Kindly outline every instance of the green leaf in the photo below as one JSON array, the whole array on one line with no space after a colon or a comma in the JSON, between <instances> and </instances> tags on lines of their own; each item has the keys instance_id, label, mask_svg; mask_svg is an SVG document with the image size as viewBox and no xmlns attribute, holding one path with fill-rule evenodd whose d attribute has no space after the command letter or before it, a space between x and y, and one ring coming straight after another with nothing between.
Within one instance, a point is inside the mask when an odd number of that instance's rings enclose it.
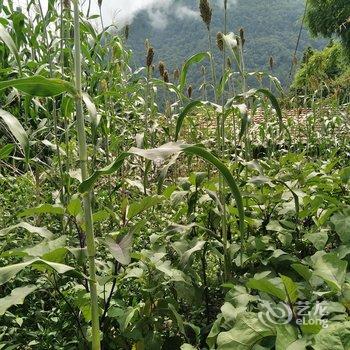
<instances>
[{"instance_id":1,"label":"green leaf","mask_svg":"<svg viewBox=\"0 0 350 350\"><path fill-rule=\"evenodd\" d=\"M245 113L243 114L239 112L241 117L241 126L239 136L239 140L241 141L246 132L246 131L248 127L251 122L251 119L248 113Z\"/></svg>"},{"instance_id":2,"label":"green leaf","mask_svg":"<svg viewBox=\"0 0 350 350\"><path fill-rule=\"evenodd\" d=\"M118 321L120 325L121 331L125 332L128 326L131 322L133 318L135 315L135 313L139 311L138 308L128 307L121 316L118 320Z\"/></svg>"},{"instance_id":3,"label":"green leaf","mask_svg":"<svg viewBox=\"0 0 350 350\"><path fill-rule=\"evenodd\" d=\"M67 242L67 237L63 235L54 240L45 240L42 242L34 246L23 249L21 249L21 251L33 257L42 257L47 255L47 254L65 246Z\"/></svg>"},{"instance_id":4,"label":"green leaf","mask_svg":"<svg viewBox=\"0 0 350 350\"><path fill-rule=\"evenodd\" d=\"M198 241L197 241L195 245L191 248L185 251L181 257L180 265L181 264L183 265L187 263L191 255L196 252L202 250L206 242L207 241L200 240Z\"/></svg>"},{"instance_id":5,"label":"green leaf","mask_svg":"<svg viewBox=\"0 0 350 350\"><path fill-rule=\"evenodd\" d=\"M289 139L290 140L291 140L291 136L289 131L287 127L284 123L282 114L282 110L279 103L277 99L269 90L261 88L262 89L252 89L242 95L244 98L248 98L260 93L266 96L270 100L271 104L275 110L277 115L280 127L280 131L285 130Z\"/></svg>"},{"instance_id":6,"label":"green leaf","mask_svg":"<svg viewBox=\"0 0 350 350\"><path fill-rule=\"evenodd\" d=\"M191 65L194 64L200 63L202 61L206 58L210 59L210 54L207 52L201 52L194 55L187 60L182 68L179 80L179 89L182 93L186 85L186 83L188 71Z\"/></svg>"},{"instance_id":7,"label":"green leaf","mask_svg":"<svg viewBox=\"0 0 350 350\"><path fill-rule=\"evenodd\" d=\"M96 171L86 180L82 182L79 186L79 191L80 193L84 193L88 191L92 188L94 184L100 176L109 175L114 173L120 169L123 164L125 159L129 157L132 154L130 153L125 152L120 154L113 163L107 166L106 167Z\"/></svg>"},{"instance_id":8,"label":"green leaf","mask_svg":"<svg viewBox=\"0 0 350 350\"><path fill-rule=\"evenodd\" d=\"M141 201L130 204L127 214L127 219L130 220L141 213L157 205L163 201L165 197L161 196L150 196L142 199Z\"/></svg>"},{"instance_id":9,"label":"green leaf","mask_svg":"<svg viewBox=\"0 0 350 350\"><path fill-rule=\"evenodd\" d=\"M276 350L286 350L288 347L290 345L297 340L298 340L298 333L297 328L289 324L280 324L276 325L276 334L277 332L276 339Z\"/></svg>"},{"instance_id":10,"label":"green leaf","mask_svg":"<svg viewBox=\"0 0 350 350\"><path fill-rule=\"evenodd\" d=\"M343 243L350 243L350 210L349 208L340 213L336 213L336 214L332 216L331 221L333 224L335 228L336 233L338 234Z\"/></svg>"},{"instance_id":11,"label":"green leaf","mask_svg":"<svg viewBox=\"0 0 350 350\"><path fill-rule=\"evenodd\" d=\"M3 81L0 82L0 90L11 87L16 88L21 91L27 94L32 96L45 97L51 97L59 95L65 92L75 94L75 89L70 83L60 79L50 79L39 75L35 75L31 77L17 79L13 80Z\"/></svg>"},{"instance_id":12,"label":"green leaf","mask_svg":"<svg viewBox=\"0 0 350 350\"><path fill-rule=\"evenodd\" d=\"M29 150L29 139L27 133L21 124L18 120L18 119L8 112L4 110L0 109L0 116L12 134L18 142L23 151L24 155L28 156Z\"/></svg>"},{"instance_id":13,"label":"green leaf","mask_svg":"<svg viewBox=\"0 0 350 350\"><path fill-rule=\"evenodd\" d=\"M223 321L223 316L219 315L217 319L214 322L211 329L206 341L210 349L214 349L216 344L217 337L220 332L220 327Z\"/></svg>"},{"instance_id":14,"label":"green leaf","mask_svg":"<svg viewBox=\"0 0 350 350\"><path fill-rule=\"evenodd\" d=\"M298 339L289 345L286 349L287 350L307 350L307 346L308 342L306 339Z\"/></svg>"},{"instance_id":15,"label":"green leaf","mask_svg":"<svg viewBox=\"0 0 350 350\"><path fill-rule=\"evenodd\" d=\"M112 255L119 263L123 265L127 265L131 262L130 253L132 247L132 243L133 239L132 234L128 234L118 243L117 243L111 238L107 238L106 240L106 244L109 250Z\"/></svg>"},{"instance_id":16,"label":"green leaf","mask_svg":"<svg viewBox=\"0 0 350 350\"><path fill-rule=\"evenodd\" d=\"M294 281L290 278L287 276L282 275L280 276L282 281L287 295L290 302L294 303L297 301L298 297L298 288Z\"/></svg>"},{"instance_id":17,"label":"green leaf","mask_svg":"<svg viewBox=\"0 0 350 350\"><path fill-rule=\"evenodd\" d=\"M183 272L174 268L172 268L171 263L169 260L156 264L156 269L157 269L162 272L171 279L170 280L170 281L181 282L185 282L185 276Z\"/></svg>"},{"instance_id":18,"label":"green leaf","mask_svg":"<svg viewBox=\"0 0 350 350\"><path fill-rule=\"evenodd\" d=\"M350 167L348 167L341 169L341 170L339 174L342 181L342 182L346 184L348 181L349 183L350 177Z\"/></svg>"},{"instance_id":19,"label":"green leaf","mask_svg":"<svg viewBox=\"0 0 350 350\"><path fill-rule=\"evenodd\" d=\"M180 315L172 304L168 303L168 306L171 311L173 314L175 318L180 331L181 331L182 334L186 336L185 328L184 327L184 323L182 318L181 315Z\"/></svg>"},{"instance_id":20,"label":"green leaf","mask_svg":"<svg viewBox=\"0 0 350 350\"><path fill-rule=\"evenodd\" d=\"M350 322L349 321L345 322L333 322L329 324L327 328L323 328L315 337L315 343L313 346L313 350L346 350L350 349Z\"/></svg>"},{"instance_id":21,"label":"green leaf","mask_svg":"<svg viewBox=\"0 0 350 350\"><path fill-rule=\"evenodd\" d=\"M255 344L259 343L263 339L267 337L275 335L275 330L266 324L263 324L258 318L257 313L252 313L246 312L238 315L236 323L234 327L229 331L220 333L217 338L218 350L251 350Z\"/></svg>"},{"instance_id":22,"label":"green leaf","mask_svg":"<svg viewBox=\"0 0 350 350\"><path fill-rule=\"evenodd\" d=\"M35 291L38 287L34 285L27 285L27 286L16 288L12 290L11 294L5 297L0 299L0 316L4 315L5 312L12 306L16 305L20 305L24 303L24 299L31 293Z\"/></svg>"},{"instance_id":23,"label":"green leaf","mask_svg":"<svg viewBox=\"0 0 350 350\"><path fill-rule=\"evenodd\" d=\"M263 279L250 279L247 284L249 288L258 290L267 293L276 297L283 301L287 300L286 299L286 293L283 289L279 288L274 284L266 278L261 278Z\"/></svg>"},{"instance_id":24,"label":"green leaf","mask_svg":"<svg viewBox=\"0 0 350 350\"><path fill-rule=\"evenodd\" d=\"M179 140L178 139L185 117L193 110L199 107L200 106L210 106L216 109L222 108L221 107L213 103L207 101L203 101L195 100L196 101L192 101L185 106L181 111L177 119L175 134L175 142Z\"/></svg>"},{"instance_id":25,"label":"green leaf","mask_svg":"<svg viewBox=\"0 0 350 350\"><path fill-rule=\"evenodd\" d=\"M21 271L27 267L33 265L33 267L41 269L44 267L44 269L50 268L61 274L63 274L69 271L73 271L74 268L63 264L55 263L43 260L43 259L36 258L36 259L31 260L21 263L6 266L0 268L0 285L4 284L14 277Z\"/></svg>"},{"instance_id":26,"label":"green leaf","mask_svg":"<svg viewBox=\"0 0 350 350\"><path fill-rule=\"evenodd\" d=\"M18 65L19 69L20 73L21 71L21 62L18 51L17 47L12 38L4 26L0 23L0 38L7 46L13 55L14 55Z\"/></svg>"},{"instance_id":27,"label":"green leaf","mask_svg":"<svg viewBox=\"0 0 350 350\"><path fill-rule=\"evenodd\" d=\"M43 204L36 207L27 209L21 212L18 216L21 217L27 217L36 215L41 214L48 214L63 215L65 212L64 208L60 205Z\"/></svg>"},{"instance_id":28,"label":"green leaf","mask_svg":"<svg viewBox=\"0 0 350 350\"><path fill-rule=\"evenodd\" d=\"M181 350L197 350L197 348L196 348L190 344L186 343L182 345L180 349Z\"/></svg>"},{"instance_id":29,"label":"green leaf","mask_svg":"<svg viewBox=\"0 0 350 350\"><path fill-rule=\"evenodd\" d=\"M8 144L6 145L0 149L0 160L6 160L10 156L14 149L15 148L13 144Z\"/></svg>"},{"instance_id":30,"label":"green leaf","mask_svg":"<svg viewBox=\"0 0 350 350\"><path fill-rule=\"evenodd\" d=\"M327 284L330 288L338 292L341 291L344 282L347 269L347 262L339 259L336 254L332 253L328 253L330 254L325 254L317 258L314 264L314 274L317 276L322 278Z\"/></svg>"},{"instance_id":31,"label":"green leaf","mask_svg":"<svg viewBox=\"0 0 350 350\"><path fill-rule=\"evenodd\" d=\"M321 230L318 232L305 234L304 238L310 241L314 246L317 250L323 250L326 244L327 244L328 238L327 230Z\"/></svg>"},{"instance_id":32,"label":"green leaf","mask_svg":"<svg viewBox=\"0 0 350 350\"><path fill-rule=\"evenodd\" d=\"M25 222L22 222L7 228L0 230L0 236L3 236L14 230L18 228L22 228L28 231L28 232L37 234L44 238L49 239L53 238L53 233L46 228L44 227L37 227Z\"/></svg>"},{"instance_id":33,"label":"green leaf","mask_svg":"<svg viewBox=\"0 0 350 350\"><path fill-rule=\"evenodd\" d=\"M79 195L73 195L67 207L67 211L70 215L75 216L83 212L83 211L80 199L78 196Z\"/></svg>"}]
</instances>

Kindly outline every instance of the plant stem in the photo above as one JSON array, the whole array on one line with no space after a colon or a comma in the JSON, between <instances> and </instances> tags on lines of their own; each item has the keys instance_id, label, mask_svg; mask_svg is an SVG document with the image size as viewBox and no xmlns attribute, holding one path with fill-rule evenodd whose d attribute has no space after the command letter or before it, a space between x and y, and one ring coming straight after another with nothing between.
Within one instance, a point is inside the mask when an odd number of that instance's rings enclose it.
<instances>
[{"instance_id":1,"label":"plant stem","mask_svg":"<svg viewBox=\"0 0 350 350\"><path fill-rule=\"evenodd\" d=\"M95 256L96 252L93 225L91 198L91 191L83 194L84 215L86 231L87 249L89 264L89 280L91 301L92 323L92 350L100 350L100 339L99 312L96 274ZM83 108L82 102L81 61L80 28L78 0L74 0L74 44L75 48L74 52L76 96L76 116L78 139L80 163L82 179L84 181L88 176L88 168L87 164L88 160L85 127Z\"/></svg>"}]
</instances>

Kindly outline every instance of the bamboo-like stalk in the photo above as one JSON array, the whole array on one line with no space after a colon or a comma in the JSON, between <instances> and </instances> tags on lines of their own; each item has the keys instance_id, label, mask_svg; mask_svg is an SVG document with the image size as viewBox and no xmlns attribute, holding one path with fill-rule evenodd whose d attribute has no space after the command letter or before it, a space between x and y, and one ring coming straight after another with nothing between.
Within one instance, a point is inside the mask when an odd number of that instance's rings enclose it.
<instances>
[{"instance_id":1,"label":"bamboo-like stalk","mask_svg":"<svg viewBox=\"0 0 350 350\"><path fill-rule=\"evenodd\" d=\"M74 0L74 48L75 81L76 93L76 117L79 151L80 164L82 179L83 181L88 178L88 159L86 137L82 100L81 63L80 27L79 14L79 0ZM92 323L92 350L100 350L100 337L99 314L96 273L95 256L96 252L93 225L91 198L91 191L83 194L84 216L86 230L87 250L89 265L89 280L91 301Z\"/></svg>"},{"instance_id":2,"label":"bamboo-like stalk","mask_svg":"<svg viewBox=\"0 0 350 350\"><path fill-rule=\"evenodd\" d=\"M222 206L222 234L223 240L224 260L224 279L225 283L228 279L230 274L230 264L231 266L230 252L227 248L228 241L227 228L227 213L225 197L225 182L222 176L219 176L220 198ZM220 123L218 126L220 135L219 136L220 145L221 153L222 157L225 157L225 105L224 100L225 90L223 87L222 92L222 96L221 100L222 112ZM224 35L228 34L227 33L227 0L224 0ZM223 44L223 77L225 76L226 68L226 48ZM224 78L222 83L224 85Z\"/></svg>"}]
</instances>

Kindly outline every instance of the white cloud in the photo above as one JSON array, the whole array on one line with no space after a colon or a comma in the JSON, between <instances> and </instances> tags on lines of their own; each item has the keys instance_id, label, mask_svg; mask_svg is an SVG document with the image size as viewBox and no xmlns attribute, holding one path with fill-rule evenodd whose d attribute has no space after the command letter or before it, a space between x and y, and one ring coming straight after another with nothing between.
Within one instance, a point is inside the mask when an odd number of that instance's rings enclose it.
<instances>
[{"instance_id":1,"label":"white cloud","mask_svg":"<svg viewBox=\"0 0 350 350\"><path fill-rule=\"evenodd\" d=\"M119 25L130 24L138 13L142 11L146 11L149 17L151 24L156 28L162 29L165 28L168 22L168 15L174 15L180 19L191 19L198 18L198 13L183 4L179 4L176 0L103 0L102 5L102 12L105 24L109 24L113 23ZM96 14L100 12L97 4L97 0L91 0L91 13ZM25 6L28 0L15 0L15 4L21 6ZM86 11L89 0L81 0L80 2ZM48 0L41 0L44 9L47 8L47 4Z\"/></svg>"}]
</instances>

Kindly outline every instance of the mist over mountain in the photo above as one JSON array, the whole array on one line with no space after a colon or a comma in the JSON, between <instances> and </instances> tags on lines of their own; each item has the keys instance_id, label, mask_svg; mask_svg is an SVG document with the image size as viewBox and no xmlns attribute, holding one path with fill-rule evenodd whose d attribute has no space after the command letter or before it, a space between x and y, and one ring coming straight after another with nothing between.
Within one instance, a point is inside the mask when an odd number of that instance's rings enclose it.
<instances>
[{"instance_id":1,"label":"mist over mountain","mask_svg":"<svg viewBox=\"0 0 350 350\"><path fill-rule=\"evenodd\" d=\"M269 56L274 58L275 66L273 72L286 87L290 84L289 75L292 59L299 32L305 4L305 0L229 0L228 30L237 33L242 26L245 31L246 43L244 48L247 71L269 71ZM198 7L198 0L182 0L176 1L166 0L161 2L155 2L143 10L134 15L130 28L129 46L134 52L134 66L143 66L145 62L145 40L149 39L155 50L155 63L162 59L171 73L174 69L180 67L185 60L195 53L208 50L208 43L207 30L200 17ZM214 45L216 33L223 30L223 1L211 1L213 8L212 33ZM320 48L324 46L325 41L312 39L304 27L300 40L298 56L301 60L303 51L309 46ZM200 66L192 68L190 79L194 85L200 84ZM220 62L220 54L215 44L216 61ZM222 70L218 63L218 71Z\"/></svg>"}]
</instances>

